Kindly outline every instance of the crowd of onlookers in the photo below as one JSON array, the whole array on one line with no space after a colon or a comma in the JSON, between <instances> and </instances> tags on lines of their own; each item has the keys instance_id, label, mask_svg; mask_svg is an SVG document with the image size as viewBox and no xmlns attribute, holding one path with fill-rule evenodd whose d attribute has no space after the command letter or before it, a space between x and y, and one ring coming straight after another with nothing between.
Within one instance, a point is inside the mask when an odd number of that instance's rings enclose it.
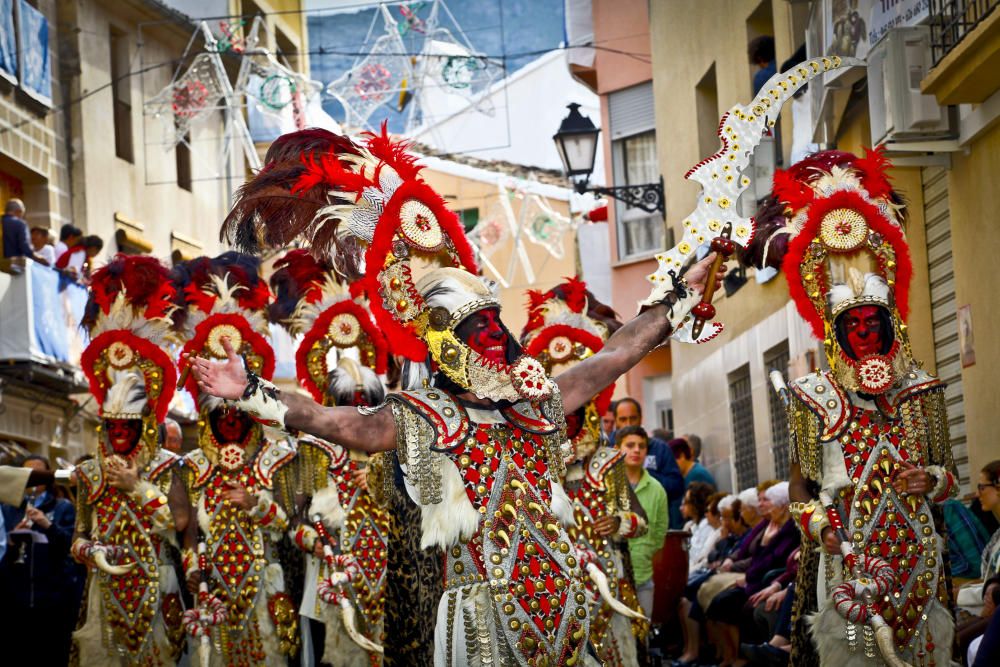
<instances>
[{"instance_id":1,"label":"crowd of onlookers","mask_svg":"<svg viewBox=\"0 0 1000 667\"><path fill-rule=\"evenodd\" d=\"M611 443L624 451L627 476L647 516L649 529L646 535L628 542L640 604L647 615L652 613L654 596L680 600L664 617L673 618L651 642L650 655L676 667L699 665L788 665L790 660L792 611L800 550L814 546L800 544L800 533L791 515L788 481L769 480L734 494L719 491L713 475L700 463L701 439L692 434L675 438L660 428L649 434L642 428L642 408L633 398L625 398L612 405L601 424ZM1000 599L1000 463L996 460L982 469L972 504L949 499L941 508L947 532L956 616L955 660L966 666L1000 663L1000 614L994 613ZM660 596L654 586L654 557L664 546L668 529L683 529L687 534L687 582L681 589Z\"/></svg>"},{"instance_id":2,"label":"crowd of onlookers","mask_svg":"<svg viewBox=\"0 0 1000 667\"><path fill-rule=\"evenodd\" d=\"M77 227L68 223L60 227L59 240L55 239L50 230L42 226L29 226L25 219L26 209L22 200L14 198L6 201L0 232L5 267L11 272L20 273L29 259L45 266L51 267L71 279L82 284L89 283L93 262L103 249L104 243L100 236L86 235Z\"/></svg>"}]
</instances>

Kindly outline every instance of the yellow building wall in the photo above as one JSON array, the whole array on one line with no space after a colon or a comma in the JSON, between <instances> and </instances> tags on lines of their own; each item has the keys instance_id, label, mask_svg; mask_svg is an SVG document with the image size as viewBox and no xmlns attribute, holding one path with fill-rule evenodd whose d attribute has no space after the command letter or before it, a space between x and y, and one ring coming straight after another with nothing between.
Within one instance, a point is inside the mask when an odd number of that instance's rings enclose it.
<instances>
[{"instance_id":1,"label":"yellow building wall","mask_svg":"<svg viewBox=\"0 0 1000 667\"><path fill-rule=\"evenodd\" d=\"M949 173L949 186L951 213L952 249L954 258L956 302L958 306L971 305L976 362L962 371L969 461L973 484L978 471L987 463L1000 458L1000 448L997 444L997 428L1000 423L1000 393L995 385L1000 362L1000 346L996 342L996 332L1000 330L1000 291L997 287L993 271L1000 256L1000 233L997 229L997 212L1000 208L1000 191L997 187L996 176L1000 167L1000 125L995 127L969 145L968 151L952 154L952 168Z\"/></svg>"}]
</instances>

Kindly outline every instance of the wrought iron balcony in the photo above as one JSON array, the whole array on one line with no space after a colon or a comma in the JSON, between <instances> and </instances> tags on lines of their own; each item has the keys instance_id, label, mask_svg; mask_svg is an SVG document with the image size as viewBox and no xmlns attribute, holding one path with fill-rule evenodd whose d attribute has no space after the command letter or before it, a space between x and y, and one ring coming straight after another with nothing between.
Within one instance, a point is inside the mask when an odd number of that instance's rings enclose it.
<instances>
[{"instance_id":1,"label":"wrought iron balcony","mask_svg":"<svg viewBox=\"0 0 1000 667\"><path fill-rule=\"evenodd\" d=\"M1000 0L930 0L931 45L933 62L935 66L962 41L964 37L978 25L1000 4Z\"/></svg>"}]
</instances>

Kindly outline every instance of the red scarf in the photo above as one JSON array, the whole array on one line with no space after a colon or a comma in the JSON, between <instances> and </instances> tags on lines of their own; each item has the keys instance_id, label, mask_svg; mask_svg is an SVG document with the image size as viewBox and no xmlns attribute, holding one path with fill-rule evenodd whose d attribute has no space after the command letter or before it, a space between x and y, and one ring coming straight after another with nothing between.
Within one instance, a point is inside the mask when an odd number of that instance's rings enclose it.
<instances>
[{"instance_id":1,"label":"red scarf","mask_svg":"<svg viewBox=\"0 0 1000 667\"><path fill-rule=\"evenodd\" d=\"M55 266L56 268L63 269L67 268L70 259L72 255L78 252L83 252L87 249L82 244L78 244L67 249L57 260Z\"/></svg>"}]
</instances>

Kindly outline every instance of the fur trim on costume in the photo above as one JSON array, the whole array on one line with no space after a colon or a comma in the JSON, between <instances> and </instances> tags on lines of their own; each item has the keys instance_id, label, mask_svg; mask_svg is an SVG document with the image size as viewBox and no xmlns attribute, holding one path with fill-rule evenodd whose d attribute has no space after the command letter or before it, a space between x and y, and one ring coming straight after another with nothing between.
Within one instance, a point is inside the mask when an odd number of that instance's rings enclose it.
<instances>
[{"instance_id":1,"label":"fur trim on costume","mask_svg":"<svg viewBox=\"0 0 1000 667\"><path fill-rule=\"evenodd\" d=\"M846 641L846 620L837 613L833 605L827 601L819 612L811 614L807 619L810 635L820 657L820 665L836 665L840 667L871 667L873 661L865 656L864 649L860 637L858 650L851 652ZM934 642L933 660L940 665L949 665L954 629L954 623L949 613L936 600L932 600L926 609L927 619L924 630L930 632ZM918 664L910 653L911 645L901 652L897 646L897 655L911 664ZM858 626L858 635L863 631Z\"/></svg>"},{"instance_id":2,"label":"fur trim on costume","mask_svg":"<svg viewBox=\"0 0 1000 667\"><path fill-rule=\"evenodd\" d=\"M560 521L565 528L575 525L575 519L573 506L572 502L559 482L553 481L551 484L552 497L550 510Z\"/></svg>"},{"instance_id":3,"label":"fur trim on costume","mask_svg":"<svg viewBox=\"0 0 1000 667\"><path fill-rule=\"evenodd\" d=\"M328 531L336 531L343 527L346 519L346 515L339 501L338 489L334 486L330 485L318 491L313 495L308 514L310 521L317 513L321 516L324 525Z\"/></svg>"},{"instance_id":4,"label":"fur trim on costume","mask_svg":"<svg viewBox=\"0 0 1000 667\"><path fill-rule=\"evenodd\" d=\"M448 549L463 539L470 539L479 528L480 516L469 499L461 474L453 463L441 455L436 462L441 479L442 502L435 504L421 504L422 526L421 549L434 547Z\"/></svg>"}]
</instances>

